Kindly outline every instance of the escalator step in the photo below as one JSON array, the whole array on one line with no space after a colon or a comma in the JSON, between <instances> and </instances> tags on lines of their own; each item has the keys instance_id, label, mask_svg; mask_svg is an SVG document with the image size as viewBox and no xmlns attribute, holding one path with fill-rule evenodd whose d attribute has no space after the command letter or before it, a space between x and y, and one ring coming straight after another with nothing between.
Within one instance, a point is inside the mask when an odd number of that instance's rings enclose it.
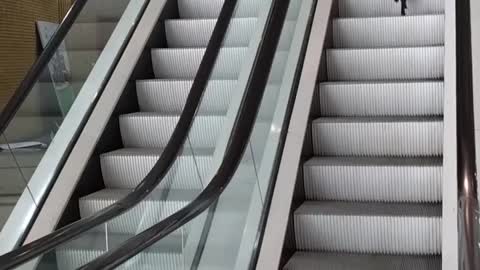
<instances>
[{"instance_id":1,"label":"escalator step","mask_svg":"<svg viewBox=\"0 0 480 270\"><path fill-rule=\"evenodd\" d=\"M342 18L333 20L333 39L335 48L367 48L402 47L429 46L444 45L444 15L427 15L425 16L389 17L367 18Z\"/></svg>"},{"instance_id":2,"label":"escalator step","mask_svg":"<svg viewBox=\"0 0 480 270\"><path fill-rule=\"evenodd\" d=\"M363 117L354 117L352 118L321 118L314 120L312 124L313 136L313 146L315 155L334 156L401 156L405 157L412 156L440 156L443 151L443 122L441 118L399 117L375 117L371 118Z\"/></svg>"},{"instance_id":3,"label":"escalator step","mask_svg":"<svg viewBox=\"0 0 480 270\"><path fill-rule=\"evenodd\" d=\"M426 79L439 79L443 78L444 67L443 63L444 59L444 47L413 47L411 48L357 49L331 49L327 50L328 81L347 81L378 80L403 80Z\"/></svg>"},{"instance_id":4,"label":"escalator step","mask_svg":"<svg viewBox=\"0 0 480 270\"><path fill-rule=\"evenodd\" d=\"M340 0L338 4L340 17L372 17L395 16L401 16L401 7L400 2L379 0ZM407 15L428 14L440 14L444 13L444 6L445 0L418 0L414 1L408 1Z\"/></svg>"},{"instance_id":5,"label":"escalator step","mask_svg":"<svg viewBox=\"0 0 480 270\"><path fill-rule=\"evenodd\" d=\"M379 158L315 157L304 163L304 176L305 194L307 200L367 201L388 202L440 202L442 198L442 174L443 170L441 158Z\"/></svg>"},{"instance_id":6,"label":"escalator step","mask_svg":"<svg viewBox=\"0 0 480 270\"><path fill-rule=\"evenodd\" d=\"M156 78L165 79L194 79L202 59L205 52L205 48L200 48L176 49L169 48L165 49L152 49L152 62ZM211 75L211 79L222 80L237 80L244 60L247 56L248 49L244 47L239 47L237 48L225 48L220 50L215 67Z\"/></svg>"},{"instance_id":7,"label":"escalator step","mask_svg":"<svg viewBox=\"0 0 480 270\"><path fill-rule=\"evenodd\" d=\"M441 269L441 256L399 256L377 255L344 254L334 253L297 252L296 252L284 268L284 270L317 270L321 269L330 270L387 270L437 270Z\"/></svg>"},{"instance_id":8,"label":"escalator step","mask_svg":"<svg viewBox=\"0 0 480 270\"><path fill-rule=\"evenodd\" d=\"M435 115L439 116L443 114L444 98L444 85L443 81L417 81L415 82L339 82L332 82L320 83L318 91L319 91L320 111L323 116L430 116Z\"/></svg>"},{"instance_id":9,"label":"escalator step","mask_svg":"<svg viewBox=\"0 0 480 270\"><path fill-rule=\"evenodd\" d=\"M140 109L142 112L156 112L166 114L174 114L181 115L187 98L193 84L193 80L143 80L137 82L137 93ZM237 85L237 80L210 80L199 108L199 114L212 114L219 115L227 112L231 99Z\"/></svg>"},{"instance_id":10,"label":"escalator step","mask_svg":"<svg viewBox=\"0 0 480 270\"><path fill-rule=\"evenodd\" d=\"M317 251L362 253L420 255L437 255L441 252L442 210L441 204L411 204L359 203L306 201L300 208L295 211L294 218L297 249L305 251Z\"/></svg>"},{"instance_id":11,"label":"escalator step","mask_svg":"<svg viewBox=\"0 0 480 270\"><path fill-rule=\"evenodd\" d=\"M100 226L94 230L98 231L108 230L108 232L131 234L138 233L156 224L185 206L199 194L200 189L193 190L180 190L170 189L168 193L160 190L154 192L136 206L124 214L106 223L106 226ZM79 204L80 214L82 218L88 217L96 213L123 198L131 192L131 189L104 189L89 195L80 199Z\"/></svg>"},{"instance_id":12,"label":"escalator step","mask_svg":"<svg viewBox=\"0 0 480 270\"><path fill-rule=\"evenodd\" d=\"M165 147L178 122L179 116L168 116L156 113L146 113L141 112L120 116L120 128L124 146L128 148L158 148ZM214 148L218 139L219 134L222 129L225 118L224 116L212 116L197 116L194 121L186 143L189 147L200 148Z\"/></svg>"},{"instance_id":13,"label":"escalator step","mask_svg":"<svg viewBox=\"0 0 480 270\"><path fill-rule=\"evenodd\" d=\"M101 169L106 188L121 189L133 189L142 181L159 159L163 149L135 148L133 149L121 149L101 155ZM158 188L189 189L199 188L201 185L200 179L206 181L208 174L211 170L214 149L184 149L173 165Z\"/></svg>"},{"instance_id":14,"label":"escalator step","mask_svg":"<svg viewBox=\"0 0 480 270\"><path fill-rule=\"evenodd\" d=\"M207 18L217 18L219 15L222 7L224 3L224 0L178 0L178 8L181 18L189 19L194 18L198 19ZM234 15L235 18L257 17L260 10L262 10L263 4L269 2L265 0L239 0Z\"/></svg>"}]
</instances>

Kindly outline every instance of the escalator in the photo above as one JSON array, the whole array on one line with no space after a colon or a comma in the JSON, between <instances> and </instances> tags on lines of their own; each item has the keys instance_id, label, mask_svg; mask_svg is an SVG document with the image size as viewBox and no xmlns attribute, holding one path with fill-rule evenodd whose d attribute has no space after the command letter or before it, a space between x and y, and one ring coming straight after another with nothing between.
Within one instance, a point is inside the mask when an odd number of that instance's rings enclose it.
<instances>
[{"instance_id":1,"label":"escalator","mask_svg":"<svg viewBox=\"0 0 480 270\"><path fill-rule=\"evenodd\" d=\"M224 155L231 157L232 136L238 134L238 120L248 114L252 123L243 136L249 146L241 163L245 146L235 156L239 170L214 207L179 228L138 256L129 258L121 268L146 269L159 266L174 269L193 267L227 269L239 264L249 264L246 260L235 260L250 253L255 241L265 194L271 177L269 170L278 154L279 130L272 127L285 122L287 109L298 70L308 26L313 14L313 1L294 1L282 3L275 1L204 1L180 0L176 1L151 1L144 4L143 16L137 21L129 43L122 47L122 53L104 79L102 94L95 99L95 108L87 112L74 145L64 149L65 156L47 197L38 211L23 246L1 257L2 267L8 269L27 262L25 266L37 269L76 269L96 259L101 260L103 254L123 248L127 242L201 197L220 166L225 163ZM137 57L137 61L126 68L124 60ZM124 81L123 89L114 86L119 78ZM87 38L77 37L74 48ZM51 225L55 233L44 236ZM79 163L79 156L89 156L84 162ZM114 90L118 101L109 96ZM247 140L254 126L252 141ZM94 148L84 147L87 140ZM260 173L267 177L263 182L259 177ZM224 253L223 259L217 258L220 251ZM104 108L104 103L110 103L111 108ZM99 119L107 119L103 127ZM76 99L70 112L75 110ZM131 249L138 253L143 250Z\"/></svg>"},{"instance_id":2,"label":"escalator","mask_svg":"<svg viewBox=\"0 0 480 270\"><path fill-rule=\"evenodd\" d=\"M441 269L442 217L442 176L444 85L444 11L440 1L413 1L408 9L409 17L392 14L378 5L369 5L368 1L342 1L345 5L339 5L338 17L332 19L333 47L326 50L327 80L318 84L319 114L312 122L312 157L303 164L305 200L294 213L295 236L297 252L286 265L284 269L351 269Z\"/></svg>"},{"instance_id":3,"label":"escalator","mask_svg":"<svg viewBox=\"0 0 480 270\"><path fill-rule=\"evenodd\" d=\"M0 269L80 269L303 269L403 269L478 269L478 205L474 162L471 52L468 26L468 5L439 0L391 1L365 0L214 0L151 0L135 10L135 22L123 35L122 44L108 64L97 90L62 155L54 167L47 194L39 202L35 214L28 217L29 229L12 251L0 257ZM85 37L65 42L71 48L84 49ZM110 42L102 35L97 49L108 51ZM102 22L99 27L115 33L120 30ZM86 4L77 7L87 13L94 12ZM79 113L76 99L69 111ZM84 29L79 36L89 33L88 26L71 29ZM85 77L77 80L88 82L90 75L85 71ZM88 90L80 86L77 96ZM48 152L56 139L46 145Z\"/></svg>"}]
</instances>

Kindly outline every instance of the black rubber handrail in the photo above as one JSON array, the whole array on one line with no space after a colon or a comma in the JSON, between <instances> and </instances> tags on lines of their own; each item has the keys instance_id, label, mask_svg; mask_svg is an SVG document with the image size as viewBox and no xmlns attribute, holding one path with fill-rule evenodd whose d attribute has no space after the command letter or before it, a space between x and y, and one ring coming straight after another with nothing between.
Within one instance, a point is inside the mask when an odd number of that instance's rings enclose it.
<instances>
[{"instance_id":1,"label":"black rubber handrail","mask_svg":"<svg viewBox=\"0 0 480 270\"><path fill-rule=\"evenodd\" d=\"M201 214L214 204L227 187L237 169L244 154L252 132L267 83L275 54L286 16L290 0L273 0L267 23L246 88L228 143L225 155L221 164L215 175L199 196L183 208L152 227L124 242L121 246L106 253L79 269L86 270L114 269L186 224Z\"/></svg>"},{"instance_id":2,"label":"black rubber handrail","mask_svg":"<svg viewBox=\"0 0 480 270\"><path fill-rule=\"evenodd\" d=\"M470 0L456 0L456 53L457 69L456 73L457 77L457 130L458 194L459 256L459 269L464 270L475 270L480 269L480 261L479 236L480 230L479 219L479 209L477 189L478 185L476 164L474 108L472 50L470 4Z\"/></svg>"},{"instance_id":3,"label":"black rubber handrail","mask_svg":"<svg viewBox=\"0 0 480 270\"><path fill-rule=\"evenodd\" d=\"M24 78L0 114L0 134L2 134L16 114L19 109L32 90L38 79L42 73L46 68L52 57L65 39L66 36L80 14L88 0L76 0L56 31L40 55L29 70Z\"/></svg>"},{"instance_id":4,"label":"black rubber handrail","mask_svg":"<svg viewBox=\"0 0 480 270\"><path fill-rule=\"evenodd\" d=\"M161 182L175 161L181 150L188 135L214 67L225 37L236 6L237 0L225 0L210 40L192 85L191 90L187 98L184 109L181 114L178 122L166 146L159 159L141 183L129 194L124 198L89 217L79 220L37 240L27 244L13 251L0 256L0 270L9 269L16 267L40 255L44 254L94 228L122 214L131 209L148 196Z\"/></svg>"}]
</instances>

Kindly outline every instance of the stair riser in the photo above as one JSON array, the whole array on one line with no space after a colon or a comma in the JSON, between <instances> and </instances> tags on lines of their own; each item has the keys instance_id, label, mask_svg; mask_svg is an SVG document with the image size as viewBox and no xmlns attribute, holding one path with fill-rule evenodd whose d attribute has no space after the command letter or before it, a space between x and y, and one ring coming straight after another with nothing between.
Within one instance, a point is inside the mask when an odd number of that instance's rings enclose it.
<instances>
[{"instance_id":1,"label":"stair riser","mask_svg":"<svg viewBox=\"0 0 480 270\"><path fill-rule=\"evenodd\" d=\"M163 253L143 252L129 260L123 265L115 268L121 270L145 270L162 269L167 270L184 269L184 256L180 253ZM56 252L58 269L77 269L102 255L107 251L93 250L61 250Z\"/></svg>"},{"instance_id":2,"label":"stair riser","mask_svg":"<svg viewBox=\"0 0 480 270\"><path fill-rule=\"evenodd\" d=\"M322 156L440 156L443 151L443 121L423 122L385 122L381 123L377 122L361 122L341 123L321 122L315 121L312 126L314 154Z\"/></svg>"},{"instance_id":3,"label":"stair riser","mask_svg":"<svg viewBox=\"0 0 480 270\"><path fill-rule=\"evenodd\" d=\"M106 223L106 227L101 225L92 231L106 231L113 233L135 234L143 231L158 223L164 219L187 205L189 201L170 201L160 200L156 201L153 200L143 201L126 213ZM116 200L102 200L84 199L80 200L80 214L82 218L88 217L94 214L108 206L116 202L119 198ZM168 195L166 193L163 199L168 199Z\"/></svg>"},{"instance_id":4,"label":"stair riser","mask_svg":"<svg viewBox=\"0 0 480 270\"><path fill-rule=\"evenodd\" d=\"M442 199L442 168L440 164L436 166L377 166L373 165L355 166L328 165L318 166L304 166L305 188L306 196L307 200L327 200L350 201L405 202L440 202Z\"/></svg>"},{"instance_id":5,"label":"stair riser","mask_svg":"<svg viewBox=\"0 0 480 270\"><path fill-rule=\"evenodd\" d=\"M178 121L178 117L160 117L162 116L134 117L125 116L120 118L120 126L123 142L125 147L140 148L158 148L166 146ZM196 148L214 148L221 130L223 129L224 117L200 117L195 119L185 145Z\"/></svg>"},{"instance_id":6,"label":"stair riser","mask_svg":"<svg viewBox=\"0 0 480 270\"><path fill-rule=\"evenodd\" d=\"M443 63L444 59L444 51L443 47L427 47L423 48L409 48L387 49L357 49L349 50L345 49L335 50L327 50L327 60L328 80L333 81L354 81L377 80L403 80L426 79L439 79L443 78L444 67Z\"/></svg>"},{"instance_id":7,"label":"stair riser","mask_svg":"<svg viewBox=\"0 0 480 270\"><path fill-rule=\"evenodd\" d=\"M443 15L437 16L425 16L407 17L385 18L370 18L366 19L362 18L354 19L338 19L333 21L333 35L335 48L375 48L398 47L411 47L444 45L444 21L445 19Z\"/></svg>"},{"instance_id":8,"label":"stair riser","mask_svg":"<svg viewBox=\"0 0 480 270\"><path fill-rule=\"evenodd\" d=\"M206 49L154 49L152 52L152 57L153 67L156 78L165 79L182 79L193 80L196 74ZM247 56L247 48L232 48L230 49L221 49L211 76L210 79L215 80L237 80L244 60Z\"/></svg>"},{"instance_id":9,"label":"stair riser","mask_svg":"<svg viewBox=\"0 0 480 270\"><path fill-rule=\"evenodd\" d=\"M346 252L361 253L398 254L435 255L441 253L441 229L442 227L441 218L437 217L402 217L366 216L333 216L311 215L295 215L295 226L297 249L311 251Z\"/></svg>"},{"instance_id":10,"label":"stair riser","mask_svg":"<svg viewBox=\"0 0 480 270\"><path fill-rule=\"evenodd\" d=\"M443 81L436 83L409 83L387 84L380 83L370 84L323 84L319 86L320 109L322 116L420 116L443 115L444 101L444 92Z\"/></svg>"},{"instance_id":11,"label":"stair riser","mask_svg":"<svg viewBox=\"0 0 480 270\"><path fill-rule=\"evenodd\" d=\"M207 47L214 28L217 21L214 19L210 19L206 20L167 20L165 26L168 46L171 48L205 48ZM234 19L230 25L223 43L222 47L248 47L253 33L255 32L257 24L257 18L246 18L244 19ZM292 39L295 27L294 21L286 21L281 36L278 47L279 50L288 50Z\"/></svg>"},{"instance_id":12,"label":"stair riser","mask_svg":"<svg viewBox=\"0 0 480 270\"><path fill-rule=\"evenodd\" d=\"M356 0L338 0L339 12L339 17L372 17L395 16L401 16L401 6L400 1L396 2L392 1L376 0L364 0L360 1ZM416 1L407 1L408 8L406 11L406 15L429 14L439 14L444 13L444 0L418 0Z\"/></svg>"},{"instance_id":13,"label":"stair riser","mask_svg":"<svg viewBox=\"0 0 480 270\"><path fill-rule=\"evenodd\" d=\"M194 80L204 54L205 49L153 49L152 56L153 67L156 78L165 79ZM247 57L249 48L243 47L241 48L229 48L220 50L215 66L210 77L211 80L237 80L240 72L243 66L243 62ZM286 51L278 51L275 56L269 80L271 82L276 82L281 81L288 55Z\"/></svg>"},{"instance_id":14,"label":"stair riser","mask_svg":"<svg viewBox=\"0 0 480 270\"><path fill-rule=\"evenodd\" d=\"M150 171L158 160L160 156L129 156L124 155L120 156L103 156L101 159L102 172L106 188L132 189L136 187L145 177ZM202 187L202 180L206 181L208 174L211 170L212 161L212 157L206 156L182 156L177 159L158 188L173 189L196 189Z\"/></svg>"}]
</instances>

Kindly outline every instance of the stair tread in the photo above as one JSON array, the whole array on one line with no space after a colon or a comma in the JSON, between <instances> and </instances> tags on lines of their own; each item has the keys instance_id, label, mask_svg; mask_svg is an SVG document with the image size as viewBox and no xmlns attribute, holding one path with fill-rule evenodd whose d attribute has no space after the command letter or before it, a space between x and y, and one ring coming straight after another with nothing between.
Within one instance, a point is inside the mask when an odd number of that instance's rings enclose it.
<instances>
[{"instance_id":1,"label":"stair tread","mask_svg":"<svg viewBox=\"0 0 480 270\"><path fill-rule=\"evenodd\" d=\"M417 166L442 166L442 157L409 157L405 158L397 157L323 157L317 156L312 158L305 162L305 166L349 166Z\"/></svg>"},{"instance_id":2,"label":"stair tread","mask_svg":"<svg viewBox=\"0 0 480 270\"><path fill-rule=\"evenodd\" d=\"M102 158L107 158L123 156L143 156L158 157L161 155L165 148L124 148L101 154ZM186 155L205 156L212 156L214 152L214 148L194 148L193 150L189 149L183 149L179 155L186 156Z\"/></svg>"},{"instance_id":3,"label":"stair tread","mask_svg":"<svg viewBox=\"0 0 480 270\"><path fill-rule=\"evenodd\" d=\"M377 117L376 116L370 117L361 116L359 117L321 117L313 120L313 124L328 123L386 123L407 122L405 123L412 122L442 122L444 117L432 116L424 117L420 116L396 117L398 116L391 117L393 116Z\"/></svg>"},{"instance_id":4,"label":"stair tread","mask_svg":"<svg viewBox=\"0 0 480 270\"><path fill-rule=\"evenodd\" d=\"M289 261L284 268L284 270L316 270L320 269L337 270L382 270L386 269L395 270L437 270L441 268L441 256L413 256L375 255L338 253L305 252L296 252Z\"/></svg>"},{"instance_id":5,"label":"stair tread","mask_svg":"<svg viewBox=\"0 0 480 270\"><path fill-rule=\"evenodd\" d=\"M419 217L440 218L442 214L442 208L441 204L431 204L423 203L419 204L415 203L374 203L356 202L352 203L348 202L326 201L306 201L295 211L295 215L316 215L339 216L356 216L375 217L380 216L401 217L405 218L412 217Z\"/></svg>"},{"instance_id":6,"label":"stair tread","mask_svg":"<svg viewBox=\"0 0 480 270\"><path fill-rule=\"evenodd\" d=\"M152 118L180 118L180 114L172 113L168 114L155 112L135 112L133 113L125 114L120 116L120 118L124 118L128 119L131 118L145 118L143 117ZM208 113L210 114L204 114L196 115L195 118L224 118L225 116L226 115L218 114L212 114Z\"/></svg>"},{"instance_id":7,"label":"stair tread","mask_svg":"<svg viewBox=\"0 0 480 270\"><path fill-rule=\"evenodd\" d=\"M326 49L326 51L331 52L372 52L370 51L379 52L397 51L406 50L424 50L433 49L444 48L444 46L436 45L434 46L426 46L406 47L398 47L378 48L332 48Z\"/></svg>"},{"instance_id":8,"label":"stair tread","mask_svg":"<svg viewBox=\"0 0 480 270\"><path fill-rule=\"evenodd\" d=\"M145 199L141 202L156 201L170 202L177 201L190 201L198 195L199 191L198 189L169 189L167 194L164 190L155 190ZM102 200L107 201L117 201L123 198L129 194L134 190L132 189L115 189L107 188L90 194L84 197L80 198L80 203L90 201Z\"/></svg>"},{"instance_id":9,"label":"stair tread","mask_svg":"<svg viewBox=\"0 0 480 270\"><path fill-rule=\"evenodd\" d=\"M418 79L414 80L385 80L363 81L327 81L321 82L318 84L319 86L328 85L339 85L337 86L346 85L374 85L383 84L387 85L398 84L444 84L444 80L430 79Z\"/></svg>"},{"instance_id":10,"label":"stair tread","mask_svg":"<svg viewBox=\"0 0 480 270\"><path fill-rule=\"evenodd\" d=\"M373 17L396 16L401 16L401 9L400 2L376 0L364 0L360 1L356 0L341 0L339 3L339 17ZM406 11L407 16L422 14L443 14L445 9L444 0L424 0L420 1L407 1L408 8Z\"/></svg>"}]
</instances>

